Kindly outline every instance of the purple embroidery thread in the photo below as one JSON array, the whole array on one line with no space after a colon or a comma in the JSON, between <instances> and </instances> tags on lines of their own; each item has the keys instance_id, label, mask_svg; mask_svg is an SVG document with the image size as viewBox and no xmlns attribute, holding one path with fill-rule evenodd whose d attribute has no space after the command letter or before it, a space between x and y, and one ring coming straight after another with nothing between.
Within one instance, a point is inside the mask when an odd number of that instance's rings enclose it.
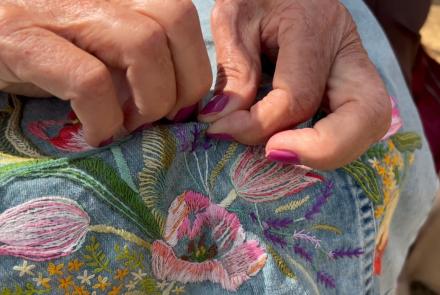
<instances>
[{"instance_id":1,"label":"purple embroidery thread","mask_svg":"<svg viewBox=\"0 0 440 295\"><path fill-rule=\"evenodd\" d=\"M330 181L328 182L327 182L321 194L316 200L313 206L306 212L305 217L308 221L309 220L313 219L316 214L321 213L321 210L323 206L328 200L331 196L333 191L334 184Z\"/></svg>"},{"instance_id":2,"label":"purple embroidery thread","mask_svg":"<svg viewBox=\"0 0 440 295\"><path fill-rule=\"evenodd\" d=\"M298 244L296 244L293 249L294 253L298 255L308 262L311 263L312 263L312 258L313 260L312 254L311 254L308 252Z\"/></svg>"},{"instance_id":3,"label":"purple embroidery thread","mask_svg":"<svg viewBox=\"0 0 440 295\"><path fill-rule=\"evenodd\" d=\"M317 271L317 281L322 284L327 288L335 289L336 287L335 279L330 275L324 272L319 271L318 273Z\"/></svg>"},{"instance_id":4,"label":"purple embroidery thread","mask_svg":"<svg viewBox=\"0 0 440 295\"><path fill-rule=\"evenodd\" d=\"M334 259L349 258L357 258L364 254L364 252L361 248L357 248L353 249L347 248L349 249L337 249L330 252L330 256Z\"/></svg>"}]
</instances>

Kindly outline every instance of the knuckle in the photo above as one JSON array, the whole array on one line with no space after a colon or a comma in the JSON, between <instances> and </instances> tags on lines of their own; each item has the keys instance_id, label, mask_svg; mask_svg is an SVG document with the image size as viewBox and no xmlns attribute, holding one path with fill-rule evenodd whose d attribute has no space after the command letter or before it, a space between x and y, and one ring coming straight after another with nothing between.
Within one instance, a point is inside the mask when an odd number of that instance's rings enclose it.
<instances>
[{"instance_id":1,"label":"knuckle","mask_svg":"<svg viewBox=\"0 0 440 295\"><path fill-rule=\"evenodd\" d=\"M97 64L90 69L84 70L84 68L78 68L76 78L71 85L71 93L69 99L76 100L81 100L90 97L91 92L97 98L101 97L105 97L109 84L111 81L110 73L104 64Z\"/></svg>"},{"instance_id":2,"label":"knuckle","mask_svg":"<svg viewBox=\"0 0 440 295\"><path fill-rule=\"evenodd\" d=\"M181 25L181 24L186 22L191 19L198 18L197 10L195 6L191 0L180 0L173 2L173 9L177 12L175 16L174 15L173 24L176 25Z\"/></svg>"},{"instance_id":3,"label":"knuckle","mask_svg":"<svg viewBox=\"0 0 440 295\"><path fill-rule=\"evenodd\" d=\"M160 25L154 22L143 22L137 25L132 38L131 39L131 43L129 47L129 51L136 56L140 54L144 56L146 52L159 52L167 43L167 38Z\"/></svg>"}]
</instances>

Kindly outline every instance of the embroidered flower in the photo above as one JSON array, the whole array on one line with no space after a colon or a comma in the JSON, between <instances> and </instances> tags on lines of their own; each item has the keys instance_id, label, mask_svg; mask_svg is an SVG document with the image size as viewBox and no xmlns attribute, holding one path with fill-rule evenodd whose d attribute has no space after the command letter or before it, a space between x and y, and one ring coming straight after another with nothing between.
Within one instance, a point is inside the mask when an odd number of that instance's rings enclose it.
<instances>
[{"instance_id":1,"label":"embroidered flower","mask_svg":"<svg viewBox=\"0 0 440 295\"><path fill-rule=\"evenodd\" d=\"M110 284L107 277L102 277L104 276L99 275L97 279L99 281L92 287L95 289L101 289L99 290L104 291Z\"/></svg>"},{"instance_id":2,"label":"embroidered flower","mask_svg":"<svg viewBox=\"0 0 440 295\"><path fill-rule=\"evenodd\" d=\"M34 274L32 271L36 266L28 263L26 260L24 260L21 265L17 265L13 267L13 270L18 271L19 271L19 276L22 277L26 274L32 276L34 276Z\"/></svg>"},{"instance_id":3,"label":"embroidered flower","mask_svg":"<svg viewBox=\"0 0 440 295\"><path fill-rule=\"evenodd\" d=\"M73 200L61 197L43 197L28 201L19 205L6 210L0 216L0 255L7 255L20 257L35 261L45 261L50 260L68 255L77 250L82 243L87 233L90 219L87 213Z\"/></svg>"},{"instance_id":4,"label":"embroidered flower","mask_svg":"<svg viewBox=\"0 0 440 295\"><path fill-rule=\"evenodd\" d=\"M136 288L137 282L139 281L129 281L128 284L125 285L125 287L126 287L128 291L130 291Z\"/></svg>"},{"instance_id":5,"label":"embroidered flower","mask_svg":"<svg viewBox=\"0 0 440 295\"><path fill-rule=\"evenodd\" d=\"M80 269L80 268L85 264L77 259L75 259L71 261L68 264L68 269L70 272L79 271Z\"/></svg>"},{"instance_id":6,"label":"embroidered flower","mask_svg":"<svg viewBox=\"0 0 440 295\"><path fill-rule=\"evenodd\" d=\"M129 271L128 269L117 269L115 274L114 279L121 280L122 280L128 275Z\"/></svg>"},{"instance_id":7,"label":"embroidered flower","mask_svg":"<svg viewBox=\"0 0 440 295\"><path fill-rule=\"evenodd\" d=\"M91 278L92 280L95 276L95 274L88 275L88 270L84 270L83 275L81 276L77 276L77 279L80 280L81 284L91 285Z\"/></svg>"},{"instance_id":8,"label":"embroidered flower","mask_svg":"<svg viewBox=\"0 0 440 295\"><path fill-rule=\"evenodd\" d=\"M120 286L114 286L113 285L112 290L109 291L108 295L116 295L120 294L122 287L122 285L118 285Z\"/></svg>"},{"instance_id":9,"label":"embroidered flower","mask_svg":"<svg viewBox=\"0 0 440 295\"><path fill-rule=\"evenodd\" d=\"M72 276L69 276L65 278L58 278L59 284L59 288L62 289L67 289L71 286L73 286Z\"/></svg>"},{"instance_id":10,"label":"embroidered flower","mask_svg":"<svg viewBox=\"0 0 440 295\"><path fill-rule=\"evenodd\" d=\"M48 265L48 271L49 275L55 276L56 275L63 275L62 268L63 270L64 264L62 263L57 265L51 262Z\"/></svg>"},{"instance_id":11,"label":"embroidered flower","mask_svg":"<svg viewBox=\"0 0 440 295\"><path fill-rule=\"evenodd\" d=\"M48 283L52 280L49 278L47 278L43 277L42 273L38 273L38 277L33 279L34 282L35 280L37 287L43 286L42 287L46 288L50 288L50 284Z\"/></svg>"},{"instance_id":12,"label":"embroidered flower","mask_svg":"<svg viewBox=\"0 0 440 295\"><path fill-rule=\"evenodd\" d=\"M131 273L134 278L135 281L139 280L139 281L143 279L143 277L147 276L147 273L142 272L141 268L140 270L139 268L137 272L133 272Z\"/></svg>"},{"instance_id":13,"label":"embroidered flower","mask_svg":"<svg viewBox=\"0 0 440 295\"><path fill-rule=\"evenodd\" d=\"M395 98L390 96L390 98L392 106L392 118L391 125L387 133L386 134L381 140L385 140L397 133L402 126L403 124L402 120L400 116L400 112L396 103Z\"/></svg>"},{"instance_id":14,"label":"embroidered flower","mask_svg":"<svg viewBox=\"0 0 440 295\"><path fill-rule=\"evenodd\" d=\"M259 149L252 148L248 148L238 159L233 165L231 172L231 179L237 195L242 198L250 202L267 202L276 200L284 197L293 195L323 180L320 175L313 173L311 169L304 166L287 165L267 160Z\"/></svg>"},{"instance_id":15,"label":"embroidered flower","mask_svg":"<svg viewBox=\"0 0 440 295\"><path fill-rule=\"evenodd\" d=\"M73 295L90 295L90 292L87 290L86 290L84 286L77 286L75 285L73 286L74 290L72 294Z\"/></svg>"},{"instance_id":16,"label":"embroidered flower","mask_svg":"<svg viewBox=\"0 0 440 295\"><path fill-rule=\"evenodd\" d=\"M168 282L164 281L157 283L157 288L159 288L159 290L163 290L168 286Z\"/></svg>"},{"instance_id":17,"label":"embroidered flower","mask_svg":"<svg viewBox=\"0 0 440 295\"><path fill-rule=\"evenodd\" d=\"M29 132L38 138L47 141L54 147L59 150L67 152L80 152L89 150L94 148L86 143L83 129L81 124L74 114L72 112L67 120L53 121L54 120L39 121L33 122L28 125ZM59 128L59 130L56 136L51 136L48 134Z\"/></svg>"},{"instance_id":18,"label":"embroidered flower","mask_svg":"<svg viewBox=\"0 0 440 295\"><path fill-rule=\"evenodd\" d=\"M257 241L253 240L245 241L245 234L239 220L235 214L230 213L223 208L211 202L206 196L193 192L186 192L174 200L170 207L165 229L164 240L156 240L152 246L152 267L154 275L161 280L178 281L183 283L209 281L219 283L227 290L234 291L252 276L256 275L265 264L267 256L263 249L259 246ZM182 253L183 245L187 241L186 252Z\"/></svg>"},{"instance_id":19,"label":"embroidered flower","mask_svg":"<svg viewBox=\"0 0 440 295\"><path fill-rule=\"evenodd\" d=\"M171 292L175 294L181 294L185 293L185 289L184 288L186 287L182 286L176 287L178 286L176 286Z\"/></svg>"}]
</instances>

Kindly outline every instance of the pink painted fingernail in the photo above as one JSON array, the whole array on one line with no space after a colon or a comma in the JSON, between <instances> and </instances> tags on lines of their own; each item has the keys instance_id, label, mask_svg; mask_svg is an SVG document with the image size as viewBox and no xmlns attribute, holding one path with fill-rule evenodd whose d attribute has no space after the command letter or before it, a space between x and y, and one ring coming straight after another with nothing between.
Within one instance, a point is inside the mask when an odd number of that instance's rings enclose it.
<instances>
[{"instance_id":1,"label":"pink painted fingernail","mask_svg":"<svg viewBox=\"0 0 440 295\"><path fill-rule=\"evenodd\" d=\"M174 118L173 121L177 123L183 122L184 121L190 117L194 112L196 109L198 105L199 104L196 104L191 106L180 109Z\"/></svg>"},{"instance_id":2,"label":"pink painted fingernail","mask_svg":"<svg viewBox=\"0 0 440 295\"><path fill-rule=\"evenodd\" d=\"M113 137L110 138L101 142L99 145L100 148L110 145L113 141Z\"/></svg>"},{"instance_id":3,"label":"pink painted fingernail","mask_svg":"<svg viewBox=\"0 0 440 295\"><path fill-rule=\"evenodd\" d=\"M285 150L272 150L267 154L266 158L272 161L278 162L286 164L293 164L295 165L300 164L300 160L298 155L295 153L291 151Z\"/></svg>"},{"instance_id":4,"label":"pink painted fingernail","mask_svg":"<svg viewBox=\"0 0 440 295\"><path fill-rule=\"evenodd\" d=\"M211 138L212 139L216 139L224 141L235 141L235 140L231 135L224 133L217 133L215 134L207 133L207 137Z\"/></svg>"},{"instance_id":5,"label":"pink painted fingernail","mask_svg":"<svg viewBox=\"0 0 440 295\"><path fill-rule=\"evenodd\" d=\"M207 115L209 114L221 112L229 102L229 96L223 94L219 94L219 95L214 96L210 102L206 105L200 113L202 115Z\"/></svg>"}]
</instances>

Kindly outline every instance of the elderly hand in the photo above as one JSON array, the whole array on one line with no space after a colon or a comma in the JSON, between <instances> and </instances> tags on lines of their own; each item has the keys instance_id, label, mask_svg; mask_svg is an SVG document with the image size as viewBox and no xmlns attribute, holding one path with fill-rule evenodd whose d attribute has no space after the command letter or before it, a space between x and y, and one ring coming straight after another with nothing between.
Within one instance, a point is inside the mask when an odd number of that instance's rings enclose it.
<instances>
[{"instance_id":1,"label":"elderly hand","mask_svg":"<svg viewBox=\"0 0 440 295\"><path fill-rule=\"evenodd\" d=\"M218 73L216 85L216 95L200 113L199 120L212 123L207 132L213 137L222 138L231 137L245 144L260 144L267 141L266 156L272 160L290 163L300 163L317 169L331 169L339 167L357 158L373 143L381 139L389 128L391 116L391 104L383 83L363 47L355 25L348 11L336 0L217 0L212 15L212 26L218 61ZM255 97L261 74L261 54L265 55L276 64L273 80L273 91L255 104ZM308 119L315 113L323 102L329 114L310 128L292 130L291 128Z\"/></svg>"},{"instance_id":2,"label":"elderly hand","mask_svg":"<svg viewBox=\"0 0 440 295\"><path fill-rule=\"evenodd\" d=\"M124 130L132 131L142 125L165 117L179 121L186 117L211 86L211 71L196 9L190 0L113 0L105 1L83 0L79 1L59 0L5 0L0 2L0 90L27 95L50 93L70 102L73 109L83 125L87 142L96 146Z\"/></svg>"}]
</instances>

